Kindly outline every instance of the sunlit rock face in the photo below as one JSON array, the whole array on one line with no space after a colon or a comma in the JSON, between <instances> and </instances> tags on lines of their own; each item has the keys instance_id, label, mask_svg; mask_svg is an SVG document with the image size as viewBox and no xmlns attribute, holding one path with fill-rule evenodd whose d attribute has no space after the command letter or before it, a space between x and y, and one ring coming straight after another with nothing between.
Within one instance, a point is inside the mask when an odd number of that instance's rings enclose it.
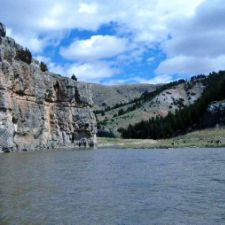
<instances>
[{"instance_id":1,"label":"sunlit rock face","mask_svg":"<svg viewBox=\"0 0 225 225\"><path fill-rule=\"evenodd\" d=\"M0 23L0 151L22 151L38 149L52 149L60 147L93 147L96 143L96 124L95 117L92 110L92 97L88 84L77 82L71 79L55 74L48 72L42 72L38 61L32 60L31 64L26 63L17 58L17 52L23 48L12 39L5 36L5 26Z\"/></svg>"}]
</instances>

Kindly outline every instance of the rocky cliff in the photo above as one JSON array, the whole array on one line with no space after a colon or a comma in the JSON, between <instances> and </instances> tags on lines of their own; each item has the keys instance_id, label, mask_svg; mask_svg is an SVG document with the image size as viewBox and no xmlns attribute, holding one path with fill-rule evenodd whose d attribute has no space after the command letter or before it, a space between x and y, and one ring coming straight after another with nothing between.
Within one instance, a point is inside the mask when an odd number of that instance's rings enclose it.
<instances>
[{"instance_id":1,"label":"rocky cliff","mask_svg":"<svg viewBox=\"0 0 225 225\"><path fill-rule=\"evenodd\" d=\"M96 126L95 117L92 110L92 103L91 93L88 84L77 82L71 79L47 72L41 72L39 61L33 60L29 63L25 62L18 57L18 53L24 49L12 39L6 36L5 27L0 22L0 151L23 151L37 149L45 149L63 147L93 147L96 143Z\"/></svg>"}]
</instances>

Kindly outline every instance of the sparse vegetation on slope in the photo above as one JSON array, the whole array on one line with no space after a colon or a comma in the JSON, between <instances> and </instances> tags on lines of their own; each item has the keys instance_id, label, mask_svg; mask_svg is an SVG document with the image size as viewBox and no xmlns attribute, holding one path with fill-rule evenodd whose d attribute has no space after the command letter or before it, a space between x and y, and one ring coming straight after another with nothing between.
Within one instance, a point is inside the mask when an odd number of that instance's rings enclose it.
<instances>
[{"instance_id":1,"label":"sparse vegetation on slope","mask_svg":"<svg viewBox=\"0 0 225 225\"><path fill-rule=\"evenodd\" d=\"M40 63L40 68L42 72L44 72L48 71L48 69L47 65L43 62Z\"/></svg>"},{"instance_id":2,"label":"sparse vegetation on slope","mask_svg":"<svg viewBox=\"0 0 225 225\"><path fill-rule=\"evenodd\" d=\"M155 90L148 92L143 92L140 96L133 99L126 103L119 103L112 107L108 107L104 110L96 111L96 115L98 123L98 128L100 132L97 134L100 136L108 136L109 133L115 136L120 136L117 129L121 128L125 129L131 124L133 125L142 121L142 120L146 121L152 118L156 118L158 116L164 117L168 115L169 112L173 113L177 110L179 110L189 105L194 103L201 95L205 87L203 82L206 77L202 75L197 77L193 77L190 81L181 80L158 86Z\"/></svg>"},{"instance_id":3,"label":"sparse vegetation on slope","mask_svg":"<svg viewBox=\"0 0 225 225\"><path fill-rule=\"evenodd\" d=\"M28 64L31 64L32 60L32 55L30 51L28 50L30 49L25 48L27 49L20 48L22 49L18 49L16 55L16 59L19 60L20 60Z\"/></svg>"},{"instance_id":4,"label":"sparse vegetation on slope","mask_svg":"<svg viewBox=\"0 0 225 225\"><path fill-rule=\"evenodd\" d=\"M138 108L145 102L150 101L159 94L163 91L167 89L171 88L180 84L185 83L185 80L181 80L173 82L163 85L156 88L156 90L149 92L150 91L145 91L141 96L134 99L128 102L123 103L119 103L111 107L108 106L108 107L103 110L96 110L95 113L98 114L103 113L126 106L128 106L126 110L122 109L119 109L118 114L118 116L120 116L129 112L133 111Z\"/></svg>"},{"instance_id":5,"label":"sparse vegetation on slope","mask_svg":"<svg viewBox=\"0 0 225 225\"><path fill-rule=\"evenodd\" d=\"M122 106L135 99L135 98L139 98L143 93L147 91L148 92L154 91L160 85L142 84L119 85L115 85L109 86L97 84L90 84L91 89L92 89L94 105L95 110L98 111L104 110L105 111L113 110L113 108L117 108ZM100 111L99 114L101 113Z\"/></svg>"},{"instance_id":6,"label":"sparse vegetation on slope","mask_svg":"<svg viewBox=\"0 0 225 225\"><path fill-rule=\"evenodd\" d=\"M195 103L188 106L184 106L182 109L174 111L176 113L169 113L166 117L162 117L157 116L152 118L147 121L142 121L134 125L129 125L127 129L121 128L119 130L121 133L123 138L154 138L152 139L168 138L183 133L187 132L189 130L202 128L202 120L203 115L206 111L208 106L211 102L221 100L225 98L225 71L221 71L218 73L212 73L207 77L204 78L202 82L204 83L206 87L202 95Z\"/></svg>"}]
</instances>

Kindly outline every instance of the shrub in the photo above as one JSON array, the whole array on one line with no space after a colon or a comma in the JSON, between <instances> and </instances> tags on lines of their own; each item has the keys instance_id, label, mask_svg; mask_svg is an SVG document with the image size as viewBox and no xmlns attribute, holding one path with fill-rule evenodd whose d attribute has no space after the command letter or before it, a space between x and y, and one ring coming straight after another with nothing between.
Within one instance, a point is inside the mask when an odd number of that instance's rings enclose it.
<instances>
[{"instance_id":1,"label":"shrub","mask_svg":"<svg viewBox=\"0 0 225 225\"><path fill-rule=\"evenodd\" d=\"M77 81L77 77L73 74L71 77L71 79L75 80L76 81Z\"/></svg>"},{"instance_id":2,"label":"shrub","mask_svg":"<svg viewBox=\"0 0 225 225\"><path fill-rule=\"evenodd\" d=\"M118 112L118 116L123 115L124 114L124 110L122 109L121 108Z\"/></svg>"},{"instance_id":3,"label":"shrub","mask_svg":"<svg viewBox=\"0 0 225 225\"><path fill-rule=\"evenodd\" d=\"M17 50L16 57L16 59L20 60L28 64L31 64L32 60L32 55L30 51L28 51L30 50L26 48L25 50L23 49L21 49Z\"/></svg>"},{"instance_id":4,"label":"shrub","mask_svg":"<svg viewBox=\"0 0 225 225\"><path fill-rule=\"evenodd\" d=\"M42 72L44 72L48 71L48 69L47 65L43 62L40 63L40 68Z\"/></svg>"}]
</instances>

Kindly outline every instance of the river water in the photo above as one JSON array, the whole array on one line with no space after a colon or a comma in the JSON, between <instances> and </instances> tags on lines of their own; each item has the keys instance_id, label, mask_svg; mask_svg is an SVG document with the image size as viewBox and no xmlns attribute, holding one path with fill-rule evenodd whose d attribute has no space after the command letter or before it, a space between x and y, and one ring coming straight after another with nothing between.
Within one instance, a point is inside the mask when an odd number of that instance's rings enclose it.
<instances>
[{"instance_id":1,"label":"river water","mask_svg":"<svg viewBox=\"0 0 225 225\"><path fill-rule=\"evenodd\" d=\"M165 150L136 150L103 149L99 150L42 152L35 152L0 154L0 224L7 225L34 225L58 225L73 225L119 225L180 224L202 224L206 225L225 224L225 149L187 149Z\"/></svg>"}]
</instances>

